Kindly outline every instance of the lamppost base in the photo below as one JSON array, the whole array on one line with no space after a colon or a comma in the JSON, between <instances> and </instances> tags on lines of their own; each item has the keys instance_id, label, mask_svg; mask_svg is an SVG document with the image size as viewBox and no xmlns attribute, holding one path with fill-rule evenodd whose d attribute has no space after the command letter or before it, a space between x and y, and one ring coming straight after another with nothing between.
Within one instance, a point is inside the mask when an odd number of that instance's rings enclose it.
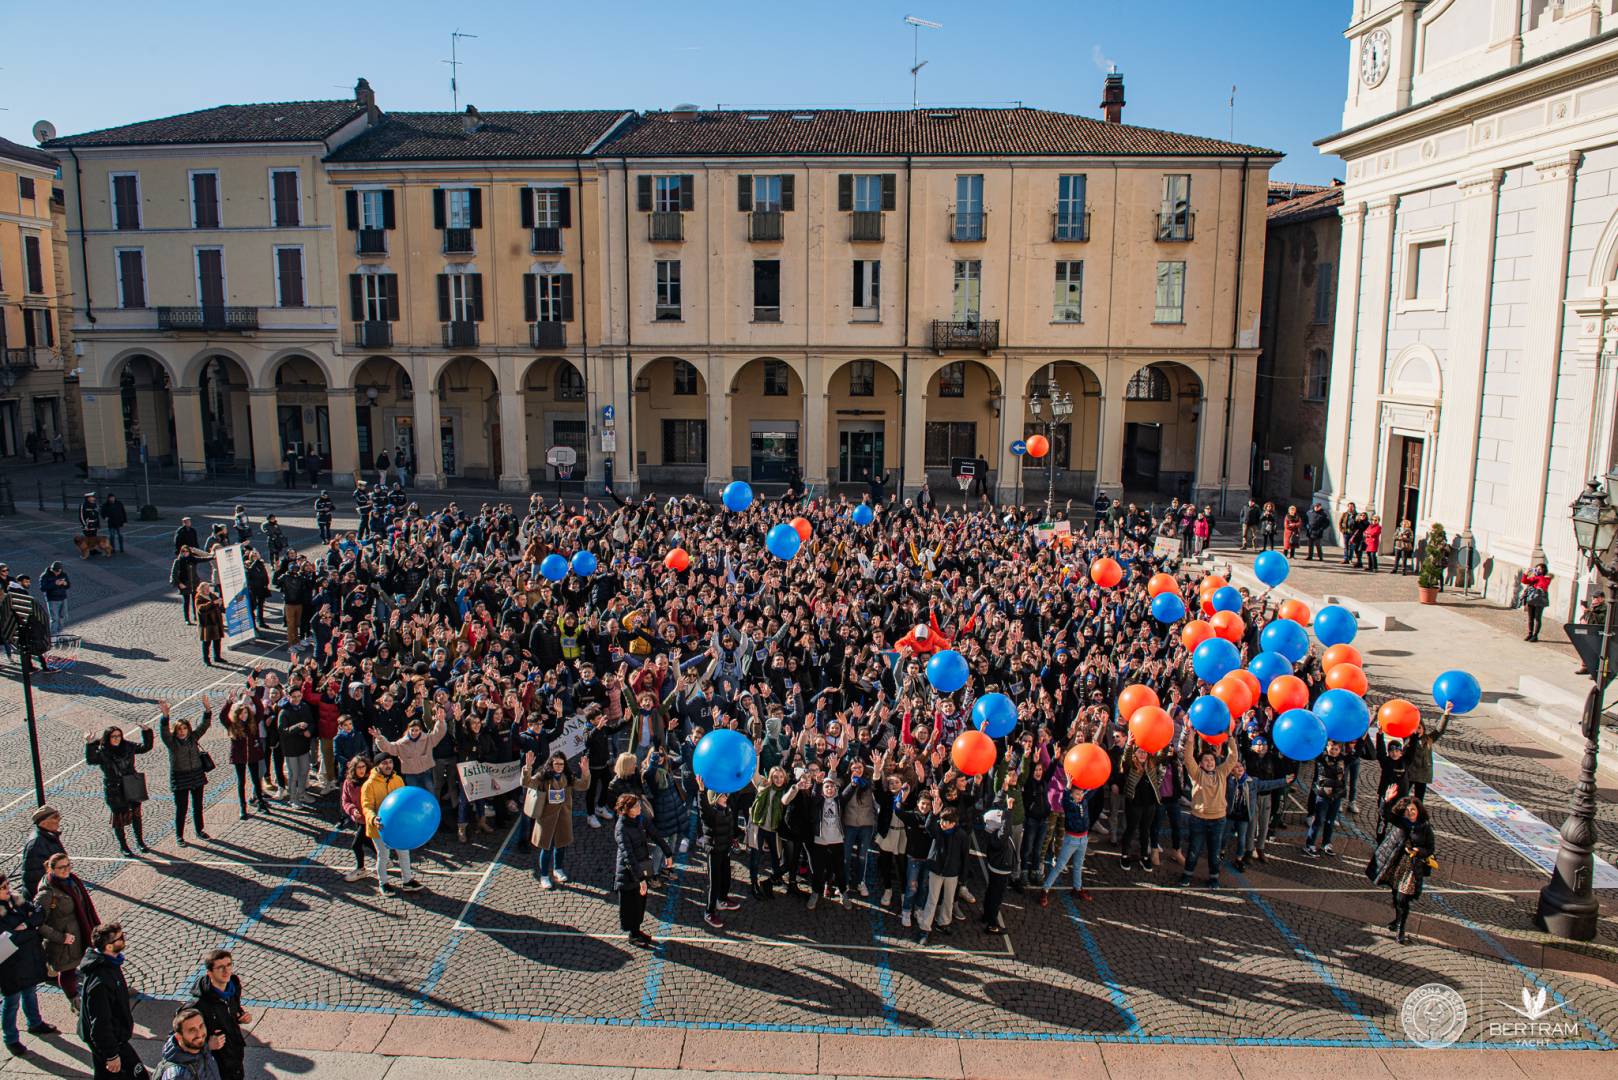
<instances>
[{"instance_id":1,"label":"lamppost base","mask_svg":"<svg viewBox=\"0 0 1618 1080\"><path fill-rule=\"evenodd\" d=\"M1594 899L1570 898L1566 901L1548 896L1553 886L1547 886L1541 892L1535 918L1536 925L1548 933L1564 939L1576 941L1590 941L1596 937L1599 909L1599 905Z\"/></svg>"}]
</instances>

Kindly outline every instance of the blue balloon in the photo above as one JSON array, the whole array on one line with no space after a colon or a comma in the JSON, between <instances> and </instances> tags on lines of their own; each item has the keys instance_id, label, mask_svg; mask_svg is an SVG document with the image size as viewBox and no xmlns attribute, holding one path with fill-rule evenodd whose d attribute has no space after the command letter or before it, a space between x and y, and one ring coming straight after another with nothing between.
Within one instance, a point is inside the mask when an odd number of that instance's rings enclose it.
<instances>
[{"instance_id":1,"label":"blue balloon","mask_svg":"<svg viewBox=\"0 0 1618 1080\"><path fill-rule=\"evenodd\" d=\"M598 559L592 552L582 550L574 554L570 564L573 572L582 577L588 577L594 574L598 568Z\"/></svg>"},{"instance_id":2,"label":"blue balloon","mask_svg":"<svg viewBox=\"0 0 1618 1080\"><path fill-rule=\"evenodd\" d=\"M1197 697L1190 705L1188 713L1192 727L1201 735L1210 736L1228 735L1231 728L1231 716L1229 709L1223 701L1210 695Z\"/></svg>"},{"instance_id":3,"label":"blue balloon","mask_svg":"<svg viewBox=\"0 0 1618 1080\"><path fill-rule=\"evenodd\" d=\"M548 555L541 561L540 568L541 574L550 581L560 581L568 575L569 563L561 554L553 553Z\"/></svg>"},{"instance_id":4,"label":"blue balloon","mask_svg":"<svg viewBox=\"0 0 1618 1080\"><path fill-rule=\"evenodd\" d=\"M1174 623L1185 617L1187 610L1184 602L1181 596L1172 592L1163 592L1154 597L1151 602L1151 611L1154 618L1163 623Z\"/></svg>"},{"instance_id":5,"label":"blue balloon","mask_svg":"<svg viewBox=\"0 0 1618 1080\"><path fill-rule=\"evenodd\" d=\"M1259 636L1259 641L1261 650L1280 654L1293 663L1300 661L1307 655L1309 647L1308 634L1301 625L1289 619L1276 619L1264 627Z\"/></svg>"},{"instance_id":6,"label":"blue balloon","mask_svg":"<svg viewBox=\"0 0 1618 1080\"><path fill-rule=\"evenodd\" d=\"M1316 637L1325 646L1351 643L1357 632L1357 621L1352 612L1340 605L1333 604L1324 606L1315 614L1313 625Z\"/></svg>"},{"instance_id":7,"label":"blue balloon","mask_svg":"<svg viewBox=\"0 0 1618 1080\"><path fill-rule=\"evenodd\" d=\"M857 526L869 526L874 520L874 510L869 504L861 503L854 507L850 517Z\"/></svg>"},{"instance_id":8,"label":"blue balloon","mask_svg":"<svg viewBox=\"0 0 1618 1080\"><path fill-rule=\"evenodd\" d=\"M1215 611L1227 611L1238 613L1242 610L1243 603L1240 591L1234 586L1226 585L1214 591L1209 600L1210 604Z\"/></svg>"},{"instance_id":9,"label":"blue balloon","mask_svg":"<svg viewBox=\"0 0 1618 1080\"><path fill-rule=\"evenodd\" d=\"M1254 573L1263 584L1272 587L1280 585L1289 575L1290 565L1286 557L1278 551L1268 550L1257 555L1253 565Z\"/></svg>"},{"instance_id":10,"label":"blue balloon","mask_svg":"<svg viewBox=\"0 0 1618 1080\"><path fill-rule=\"evenodd\" d=\"M1194 671L1199 678L1209 683L1214 683L1240 666L1239 652L1234 644L1221 638L1211 638L1198 645L1192 656Z\"/></svg>"},{"instance_id":11,"label":"blue balloon","mask_svg":"<svg viewBox=\"0 0 1618 1080\"><path fill-rule=\"evenodd\" d=\"M780 523L770 529L766 537L766 549L775 557L784 561L792 559L797 553L802 543L802 538L794 527L788 523Z\"/></svg>"},{"instance_id":12,"label":"blue balloon","mask_svg":"<svg viewBox=\"0 0 1618 1080\"><path fill-rule=\"evenodd\" d=\"M1470 712L1480 704L1482 691L1478 680L1468 672L1456 668L1442 673L1434 680L1432 692L1435 703L1441 708L1448 706L1453 713L1458 715Z\"/></svg>"},{"instance_id":13,"label":"blue balloon","mask_svg":"<svg viewBox=\"0 0 1618 1080\"><path fill-rule=\"evenodd\" d=\"M703 736L693 754L692 762L694 771L708 790L722 795L736 792L751 783L757 771L757 754L751 741L739 731L728 729L716 729Z\"/></svg>"},{"instance_id":14,"label":"blue balloon","mask_svg":"<svg viewBox=\"0 0 1618 1080\"><path fill-rule=\"evenodd\" d=\"M754 496L749 484L743 481L737 480L732 482L723 489L722 496L723 505L729 510L736 512L744 511L752 504Z\"/></svg>"},{"instance_id":15,"label":"blue balloon","mask_svg":"<svg viewBox=\"0 0 1618 1080\"><path fill-rule=\"evenodd\" d=\"M929 682L934 689L942 693L952 693L963 688L969 680L970 672L967 662L962 654L954 650L942 650L934 655L926 664L926 674Z\"/></svg>"},{"instance_id":16,"label":"blue balloon","mask_svg":"<svg viewBox=\"0 0 1618 1080\"><path fill-rule=\"evenodd\" d=\"M1293 674L1294 670L1293 662L1281 654L1273 651L1265 651L1254 657L1248 664L1248 669L1258 680L1262 691L1267 691L1270 683L1279 676Z\"/></svg>"},{"instance_id":17,"label":"blue balloon","mask_svg":"<svg viewBox=\"0 0 1618 1080\"><path fill-rule=\"evenodd\" d=\"M440 825L441 813L437 799L425 789L406 785L389 793L378 808L377 817L381 838L388 847L408 851L419 847L431 840Z\"/></svg>"},{"instance_id":18,"label":"blue balloon","mask_svg":"<svg viewBox=\"0 0 1618 1080\"><path fill-rule=\"evenodd\" d=\"M1274 724L1271 734L1272 742L1279 753L1295 761L1311 761L1324 752L1328 736L1324 726L1318 717L1308 710L1299 708L1290 710L1282 714Z\"/></svg>"},{"instance_id":19,"label":"blue balloon","mask_svg":"<svg viewBox=\"0 0 1618 1080\"><path fill-rule=\"evenodd\" d=\"M1315 702L1313 712L1322 723L1329 739L1344 743L1351 743L1361 738L1369 728L1370 712L1367 704L1361 697L1345 689L1331 689L1324 692Z\"/></svg>"},{"instance_id":20,"label":"blue balloon","mask_svg":"<svg viewBox=\"0 0 1618 1080\"><path fill-rule=\"evenodd\" d=\"M1009 735L1016 726L1018 719L1016 706L1008 696L1000 693L989 693L978 699L974 705L972 712L974 722L979 730L993 739L999 739Z\"/></svg>"}]
</instances>

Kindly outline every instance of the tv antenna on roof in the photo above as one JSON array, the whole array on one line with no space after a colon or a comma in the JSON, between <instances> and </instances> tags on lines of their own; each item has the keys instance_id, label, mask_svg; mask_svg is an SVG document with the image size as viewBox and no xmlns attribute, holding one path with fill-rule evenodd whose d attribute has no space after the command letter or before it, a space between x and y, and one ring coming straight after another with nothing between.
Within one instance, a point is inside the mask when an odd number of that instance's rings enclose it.
<instances>
[{"instance_id":1,"label":"tv antenna on roof","mask_svg":"<svg viewBox=\"0 0 1618 1080\"><path fill-rule=\"evenodd\" d=\"M457 29L452 34L452 55L450 59L441 61L451 66L452 70L451 86L452 92L452 105L453 111L459 112L458 99L458 68L459 64L457 50L458 40L462 38L477 38L478 35L462 32Z\"/></svg>"},{"instance_id":2,"label":"tv antenna on roof","mask_svg":"<svg viewBox=\"0 0 1618 1080\"><path fill-rule=\"evenodd\" d=\"M943 29L942 24L910 15L906 15L903 20L907 24L913 27L913 65L910 71L913 83L913 95L912 108L919 108L919 72L926 62L919 59L919 31L922 27L937 29Z\"/></svg>"}]
</instances>

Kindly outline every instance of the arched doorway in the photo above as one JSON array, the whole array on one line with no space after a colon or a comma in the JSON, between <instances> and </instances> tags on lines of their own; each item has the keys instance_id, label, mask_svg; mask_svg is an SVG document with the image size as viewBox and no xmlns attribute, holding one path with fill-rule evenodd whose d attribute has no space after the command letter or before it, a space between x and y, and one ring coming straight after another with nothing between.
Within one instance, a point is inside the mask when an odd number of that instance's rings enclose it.
<instances>
[{"instance_id":1,"label":"arched doorway","mask_svg":"<svg viewBox=\"0 0 1618 1080\"><path fill-rule=\"evenodd\" d=\"M1065 498L1093 500L1100 452L1098 439L1101 426L1101 385L1099 377L1085 365L1074 361L1058 361L1040 368L1030 379L1025 396L1025 415L1020 436L1023 440L1036 433L1049 437L1051 448L1043 460L1025 456L1021 459L1023 487L1030 498L1053 491ZM1066 416L1057 417L1051 406L1053 399L1072 409ZM1036 416L1030 403L1036 396L1041 408Z\"/></svg>"},{"instance_id":2,"label":"arched doorway","mask_svg":"<svg viewBox=\"0 0 1618 1080\"><path fill-rule=\"evenodd\" d=\"M643 487L655 484L701 486L706 479L709 462L708 391L706 380L696 365L677 357L660 357L647 363L635 377L636 450L641 462L638 467Z\"/></svg>"},{"instance_id":3,"label":"arched doorway","mask_svg":"<svg viewBox=\"0 0 1618 1080\"><path fill-rule=\"evenodd\" d=\"M387 356L370 356L355 371L354 379L358 460L361 476L374 470L377 458L386 449L392 462L403 452L413 471L418 452L414 441L414 391L408 372L401 364Z\"/></svg>"},{"instance_id":4,"label":"arched doorway","mask_svg":"<svg viewBox=\"0 0 1618 1080\"><path fill-rule=\"evenodd\" d=\"M206 471L211 475L249 475L252 470L252 431L248 376L240 363L232 357L216 353L204 360L199 376L199 397Z\"/></svg>"},{"instance_id":5,"label":"arched doorway","mask_svg":"<svg viewBox=\"0 0 1618 1080\"><path fill-rule=\"evenodd\" d=\"M546 455L553 446L566 446L575 450L576 460L566 484L573 489L581 489L589 473L587 388L583 374L571 361L563 357L540 357L530 364L523 379L526 451L530 480L554 484L563 483L554 468L546 464Z\"/></svg>"},{"instance_id":6,"label":"arched doorway","mask_svg":"<svg viewBox=\"0 0 1618 1080\"><path fill-rule=\"evenodd\" d=\"M274 384L276 388L276 419L283 461L296 454L297 470L301 474L308 454L312 453L318 457L322 469L331 469L330 421L326 379L322 370L310 357L290 356L280 362L274 370Z\"/></svg>"},{"instance_id":7,"label":"arched doorway","mask_svg":"<svg viewBox=\"0 0 1618 1080\"><path fill-rule=\"evenodd\" d=\"M1126 495L1164 495L1192 499L1196 480L1198 440L1203 390L1200 378L1186 365L1173 361L1148 364L1135 371L1124 387L1122 479Z\"/></svg>"},{"instance_id":8,"label":"arched doorway","mask_svg":"<svg viewBox=\"0 0 1618 1080\"><path fill-rule=\"evenodd\" d=\"M827 430L822 434L826 441L830 484L865 485L872 477L896 470L902 444L899 376L887 363L871 359L849 360L832 371L827 382Z\"/></svg>"},{"instance_id":9,"label":"arched doorway","mask_svg":"<svg viewBox=\"0 0 1618 1080\"><path fill-rule=\"evenodd\" d=\"M766 357L751 360L740 369L732 383L732 461L746 464L746 476L753 483L786 484L802 466L800 430L804 409L804 386L801 376L787 361Z\"/></svg>"},{"instance_id":10,"label":"arched doorway","mask_svg":"<svg viewBox=\"0 0 1618 1080\"><path fill-rule=\"evenodd\" d=\"M498 480L501 469L500 451L501 429L498 382L494 372L479 358L463 355L452 359L441 372L438 381L440 408L439 445L442 451L443 475L446 480L471 480L491 483Z\"/></svg>"},{"instance_id":11,"label":"arched doorway","mask_svg":"<svg viewBox=\"0 0 1618 1080\"><path fill-rule=\"evenodd\" d=\"M984 474L984 489L992 492L995 479L991 472L998 452L996 445L1003 433L1000 415L1002 391L999 379L987 365L972 359L943 363L928 378L925 400L924 464L927 479L935 496L955 489L956 464L963 460L981 460L986 466L976 471Z\"/></svg>"},{"instance_id":12,"label":"arched doorway","mask_svg":"<svg viewBox=\"0 0 1618 1080\"><path fill-rule=\"evenodd\" d=\"M141 465L141 449L144 444L149 463L170 465L174 460L176 441L170 377L166 365L149 355L137 355L125 359L118 374L127 463L133 469Z\"/></svg>"}]
</instances>

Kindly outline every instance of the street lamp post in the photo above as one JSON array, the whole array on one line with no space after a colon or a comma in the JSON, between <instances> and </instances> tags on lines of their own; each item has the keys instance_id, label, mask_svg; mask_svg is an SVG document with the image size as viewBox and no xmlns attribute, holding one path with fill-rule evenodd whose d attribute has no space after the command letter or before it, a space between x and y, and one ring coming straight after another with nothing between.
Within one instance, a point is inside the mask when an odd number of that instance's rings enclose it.
<instances>
[{"instance_id":1,"label":"street lamp post","mask_svg":"<svg viewBox=\"0 0 1618 1080\"><path fill-rule=\"evenodd\" d=\"M1054 434L1056 424L1071 415L1073 408L1072 398L1053 384L1048 388L1050 417L1044 420L1045 434L1048 445L1046 465L1047 473L1047 498L1045 508L1045 522L1053 521L1055 455ZM1028 407L1036 422L1040 421L1046 404L1036 392L1029 400Z\"/></svg>"},{"instance_id":2,"label":"street lamp post","mask_svg":"<svg viewBox=\"0 0 1618 1080\"><path fill-rule=\"evenodd\" d=\"M1561 829L1559 845L1551 880L1540 891L1535 920L1548 933L1573 940L1587 941L1595 938L1599 908L1593 889L1598 747L1604 692L1611 675L1608 652L1618 598L1618 511L1596 479L1592 481L1570 508L1577 545L1598 574L1605 597L1599 659L1590 665L1593 682L1585 703L1581 726L1585 741L1579 779L1575 787L1570 812ZM1609 485L1618 475L1608 473Z\"/></svg>"}]
</instances>

